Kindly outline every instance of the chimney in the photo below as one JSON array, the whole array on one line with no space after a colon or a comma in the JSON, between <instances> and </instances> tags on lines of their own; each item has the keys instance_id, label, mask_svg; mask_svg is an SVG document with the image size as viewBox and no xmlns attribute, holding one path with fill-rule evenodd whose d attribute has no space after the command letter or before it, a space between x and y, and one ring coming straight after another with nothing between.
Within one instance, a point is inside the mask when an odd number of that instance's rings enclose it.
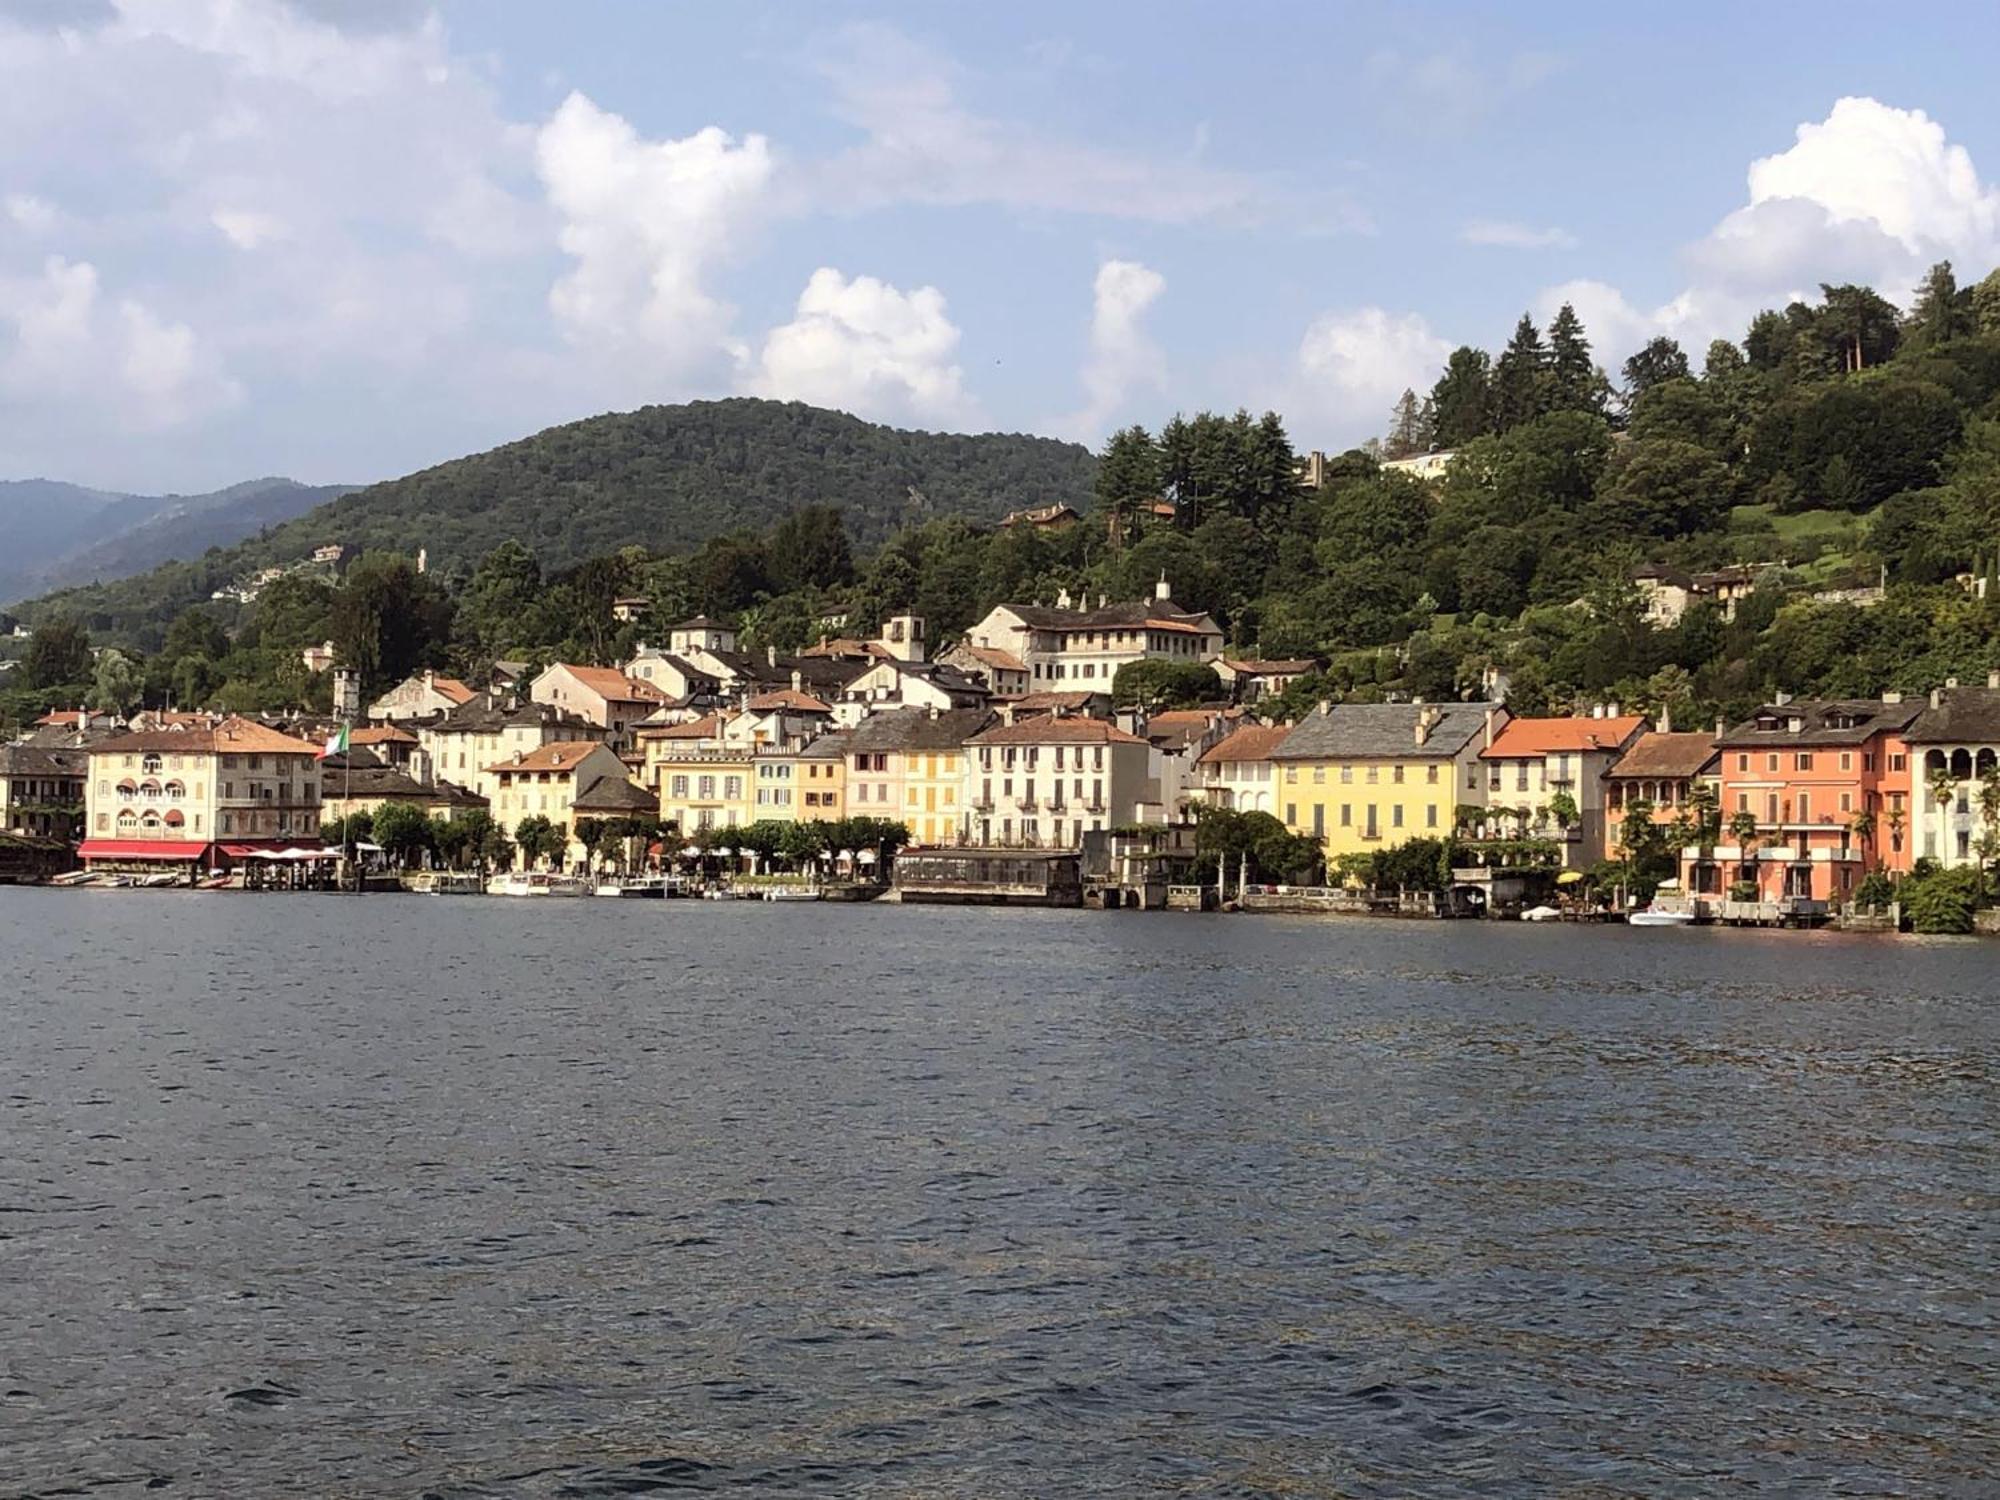
<instances>
[{"instance_id":1,"label":"chimney","mask_svg":"<svg viewBox=\"0 0 2000 1500\"><path fill-rule=\"evenodd\" d=\"M1946 689L1955 690L1960 686L1959 679L1955 676L1950 676L1946 678L1944 685Z\"/></svg>"},{"instance_id":2,"label":"chimney","mask_svg":"<svg viewBox=\"0 0 2000 1500\"><path fill-rule=\"evenodd\" d=\"M1329 714L1331 705L1329 699L1322 699L1318 701L1316 710L1319 716L1324 717Z\"/></svg>"},{"instance_id":3,"label":"chimney","mask_svg":"<svg viewBox=\"0 0 2000 1500\"><path fill-rule=\"evenodd\" d=\"M1171 598L1171 591L1165 571L1163 570L1154 588L1154 600L1159 601L1165 601Z\"/></svg>"},{"instance_id":4,"label":"chimney","mask_svg":"<svg viewBox=\"0 0 2000 1500\"><path fill-rule=\"evenodd\" d=\"M1605 706L1603 716L1607 718L1615 718L1619 717L1621 704L1616 700L1612 700Z\"/></svg>"},{"instance_id":5,"label":"chimney","mask_svg":"<svg viewBox=\"0 0 2000 1500\"><path fill-rule=\"evenodd\" d=\"M1490 749L1494 742L1496 729L1496 710L1489 706L1484 712L1484 747Z\"/></svg>"},{"instance_id":6,"label":"chimney","mask_svg":"<svg viewBox=\"0 0 2000 1500\"><path fill-rule=\"evenodd\" d=\"M803 680L802 672L795 668L791 674L791 686L794 691L801 691Z\"/></svg>"},{"instance_id":7,"label":"chimney","mask_svg":"<svg viewBox=\"0 0 2000 1500\"><path fill-rule=\"evenodd\" d=\"M2000 668L1987 673L1987 686L1989 690L2000 690Z\"/></svg>"},{"instance_id":8,"label":"chimney","mask_svg":"<svg viewBox=\"0 0 2000 1500\"><path fill-rule=\"evenodd\" d=\"M1929 706L1933 709L1941 708L1943 699L1943 690L1935 687L1929 693Z\"/></svg>"},{"instance_id":9,"label":"chimney","mask_svg":"<svg viewBox=\"0 0 2000 1500\"><path fill-rule=\"evenodd\" d=\"M1671 710L1669 705L1663 705L1659 717L1659 732L1664 734L1673 732L1672 727Z\"/></svg>"},{"instance_id":10,"label":"chimney","mask_svg":"<svg viewBox=\"0 0 2000 1500\"><path fill-rule=\"evenodd\" d=\"M1723 738L1727 730L1727 724L1724 718L1718 716L1715 721L1714 729L1715 737L1718 741Z\"/></svg>"},{"instance_id":11,"label":"chimney","mask_svg":"<svg viewBox=\"0 0 2000 1500\"><path fill-rule=\"evenodd\" d=\"M935 705L930 705L927 710L928 719L935 721L939 717L940 709Z\"/></svg>"},{"instance_id":12,"label":"chimney","mask_svg":"<svg viewBox=\"0 0 2000 1500\"><path fill-rule=\"evenodd\" d=\"M774 644L767 645L766 653L767 663L768 667L775 669L777 656Z\"/></svg>"},{"instance_id":13,"label":"chimney","mask_svg":"<svg viewBox=\"0 0 2000 1500\"><path fill-rule=\"evenodd\" d=\"M1903 693L1899 690L1885 690L1882 694L1882 703L1889 705L1899 705L1903 700Z\"/></svg>"},{"instance_id":14,"label":"chimney","mask_svg":"<svg viewBox=\"0 0 2000 1500\"><path fill-rule=\"evenodd\" d=\"M1793 695L1786 691L1781 690L1774 695L1773 702L1774 706L1783 706L1789 704L1792 700Z\"/></svg>"}]
</instances>

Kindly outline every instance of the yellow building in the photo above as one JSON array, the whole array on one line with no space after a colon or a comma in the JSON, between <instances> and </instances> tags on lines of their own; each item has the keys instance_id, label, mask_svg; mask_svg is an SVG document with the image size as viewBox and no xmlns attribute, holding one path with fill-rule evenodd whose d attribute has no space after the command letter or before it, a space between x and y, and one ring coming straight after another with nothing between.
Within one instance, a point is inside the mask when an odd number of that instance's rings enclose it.
<instances>
[{"instance_id":1,"label":"yellow building","mask_svg":"<svg viewBox=\"0 0 2000 1500\"><path fill-rule=\"evenodd\" d=\"M961 842L964 834L963 790L967 740L997 721L988 709L908 709L884 711L865 718L848 733L846 748L846 816L889 818L906 824L913 845L935 845Z\"/></svg>"},{"instance_id":2,"label":"yellow building","mask_svg":"<svg viewBox=\"0 0 2000 1500\"><path fill-rule=\"evenodd\" d=\"M496 790L490 801L490 816L511 836L528 817L542 816L569 835L570 845L565 862L576 863L585 852L575 838L576 800L604 780L625 781L625 766L615 752L594 740L551 743L481 770L495 781Z\"/></svg>"},{"instance_id":3,"label":"yellow building","mask_svg":"<svg viewBox=\"0 0 2000 1500\"><path fill-rule=\"evenodd\" d=\"M804 821L836 821L847 817L845 790L847 732L833 732L822 735L796 753L794 778L797 790L797 816Z\"/></svg>"},{"instance_id":4,"label":"yellow building","mask_svg":"<svg viewBox=\"0 0 2000 1500\"><path fill-rule=\"evenodd\" d=\"M1488 703L1323 705L1295 726L1270 755L1278 774L1275 811L1290 831L1319 838L1329 859L1391 847L1413 838L1450 836L1459 805L1486 805L1488 782L1479 755L1509 716L1503 705Z\"/></svg>"}]
</instances>

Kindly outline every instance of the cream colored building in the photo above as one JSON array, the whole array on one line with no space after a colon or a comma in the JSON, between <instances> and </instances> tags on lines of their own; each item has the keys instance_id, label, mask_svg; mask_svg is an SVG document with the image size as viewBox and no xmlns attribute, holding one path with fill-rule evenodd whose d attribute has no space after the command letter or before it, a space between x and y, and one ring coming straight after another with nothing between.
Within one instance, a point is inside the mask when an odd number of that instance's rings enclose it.
<instances>
[{"instance_id":1,"label":"cream colored building","mask_svg":"<svg viewBox=\"0 0 2000 1500\"><path fill-rule=\"evenodd\" d=\"M494 821L511 836L525 819L541 815L569 834L571 847L568 862L580 858L583 850L574 840L575 798L605 777L624 781L626 768L617 754L601 743L588 740L552 743L483 768L483 774L492 778L496 789L490 800L490 812Z\"/></svg>"},{"instance_id":2,"label":"cream colored building","mask_svg":"<svg viewBox=\"0 0 2000 1500\"><path fill-rule=\"evenodd\" d=\"M904 708L871 715L847 733L845 749L846 816L900 820L908 827L912 843L932 845L959 842L964 829L962 800L966 742L994 722L994 715L982 708L932 710Z\"/></svg>"},{"instance_id":3,"label":"cream colored building","mask_svg":"<svg viewBox=\"0 0 2000 1500\"><path fill-rule=\"evenodd\" d=\"M1053 606L998 605L966 633L967 644L1001 651L1027 665L1031 690L1084 689L1109 691L1118 667L1143 659L1205 663L1221 655L1224 634L1210 615L1178 606L1163 576L1150 600L1089 605L1088 600L1073 602L1065 590Z\"/></svg>"},{"instance_id":4,"label":"cream colored building","mask_svg":"<svg viewBox=\"0 0 2000 1500\"><path fill-rule=\"evenodd\" d=\"M90 864L230 864L229 845L246 849L317 845L322 808L318 747L238 717L209 727L115 735L90 747L82 857Z\"/></svg>"},{"instance_id":5,"label":"cream colored building","mask_svg":"<svg viewBox=\"0 0 2000 1500\"><path fill-rule=\"evenodd\" d=\"M450 781L492 801L498 789L497 776L484 769L555 743L604 740L608 730L546 704L497 702L483 697L438 720L421 724L416 729L427 779Z\"/></svg>"},{"instance_id":6,"label":"cream colored building","mask_svg":"<svg viewBox=\"0 0 2000 1500\"><path fill-rule=\"evenodd\" d=\"M374 721L422 719L448 713L470 702L476 695L475 691L461 680L427 671L407 679L369 705L366 717Z\"/></svg>"},{"instance_id":7,"label":"cream colored building","mask_svg":"<svg viewBox=\"0 0 2000 1500\"><path fill-rule=\"evenodd\" d=\"M613 737L622 736L630 727L668 703L668 693L651 683L630 677L617 668L554 663L535 679L529 692L533 701L558 708L608 730Z\"/></svg>"},{"instance_id":8,"label":"cream colored building","mask_svg":"<svg viewBox=\"0 0 2000 1500\"><path fill-rule=\"evenodd\" d=\"M1051 715L997 725L972 737L967 748L965 839L981 846L1080 848L1084 834L1140 822L1142 806L1159 801L1158 785L1148 773L1153 750L1146 741L1102 719Z\"/></svg>"},{"instance_id":9,"label":"cream colored building","mask_svg":"<svg viewBox=\"0 0 2000 1500\"><path fill-rule=\"evenodd\" d=\"M1270 756L1290 732L1291 725L1248 724L1241 727L1203 753L1198 764L1196 782L1190 794L1194 800L1240 812L1261 812L1279 816L1277 766Z\"/></svg>"}]
</instances>

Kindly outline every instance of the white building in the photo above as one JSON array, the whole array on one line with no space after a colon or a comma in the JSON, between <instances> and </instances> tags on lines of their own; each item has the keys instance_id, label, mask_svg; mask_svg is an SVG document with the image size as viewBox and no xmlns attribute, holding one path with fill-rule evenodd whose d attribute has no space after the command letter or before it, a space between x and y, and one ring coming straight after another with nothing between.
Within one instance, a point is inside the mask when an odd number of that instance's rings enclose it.
<instances>
[{"instance_id":1,"label":"white building","mask_svg":"<svg viewBox=\"0 0 2000 1500\"><path fill-rule=\"evenodd\" d=\"M1262 812L1278 816L1276 768L1270 756L1290 731L1291 725L1246 724L1204 753L1198 765L1197 780L1191 794L1196 800L1241 812Z\"/></svg>"},{"instance_id":2,"label":"white building","mask_svg":"<svg viewBox=\"0 0 2000 1500\"><path fill-rule=\"evenodd\" d=\"M1109 689L1119 667L1142 659L1209 663L1221 654L1224 633L1209 614L1182 608L1173 600L1167 580L1162 576L1151 600L1109 603L1101 599L1094 609L1085 601L1073 602L1065 590L1053 605L998 605L966 633L967 644L1005 652L1028 668L1030 689Z\"/></svg>"}]
</instances>

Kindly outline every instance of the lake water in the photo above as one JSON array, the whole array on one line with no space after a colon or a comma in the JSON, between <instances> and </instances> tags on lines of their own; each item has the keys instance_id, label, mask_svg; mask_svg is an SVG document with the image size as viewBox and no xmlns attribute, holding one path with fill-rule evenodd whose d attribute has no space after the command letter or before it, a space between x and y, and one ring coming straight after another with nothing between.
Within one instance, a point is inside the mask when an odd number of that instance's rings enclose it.
<instances>
[{"instance_id":1,"label":"lake water","mask_svg":"<svg viewBox=\"0 0 2000 1500\"><path fill-rule=\"evenodd\" d=\"M1993 945L1813 935L909 908L0 891L0 1495L601 1497L688 1489L907 1496L1979 1496L2000 1494L2000 993Z\"/></svg>"}]
</instances>

